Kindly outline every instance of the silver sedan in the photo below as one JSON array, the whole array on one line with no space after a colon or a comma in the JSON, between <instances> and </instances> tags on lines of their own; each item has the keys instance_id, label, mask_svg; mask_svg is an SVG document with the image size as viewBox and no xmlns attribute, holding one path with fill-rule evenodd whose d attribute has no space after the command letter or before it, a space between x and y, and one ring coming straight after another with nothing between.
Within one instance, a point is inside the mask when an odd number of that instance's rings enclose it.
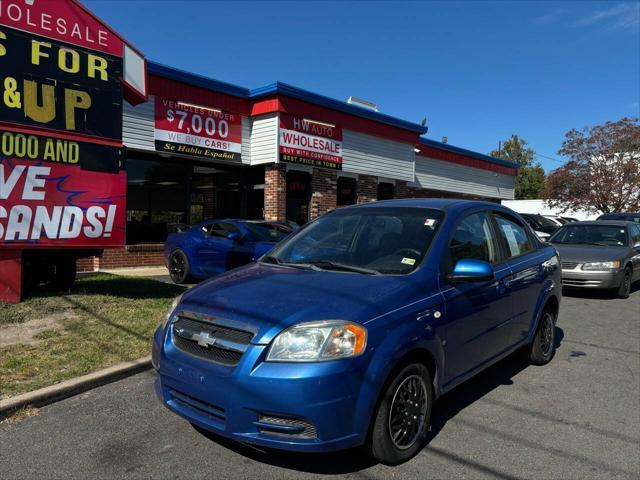
<instances>
[{"instance_id":1,"label":"silver sedan","mask_svg":"<svg viewBox=\"0 0 640 480\"><path fill-rule=\"evenodd\" d=\"M619 298L626 298L630 295L632 283L640 279L640 225L632 222L620 221L590 221L588 222L574 222L561 227L549 240L559 252L562 268L563 286L568 287L613 289Z\"/></svg>"}]
</instances>

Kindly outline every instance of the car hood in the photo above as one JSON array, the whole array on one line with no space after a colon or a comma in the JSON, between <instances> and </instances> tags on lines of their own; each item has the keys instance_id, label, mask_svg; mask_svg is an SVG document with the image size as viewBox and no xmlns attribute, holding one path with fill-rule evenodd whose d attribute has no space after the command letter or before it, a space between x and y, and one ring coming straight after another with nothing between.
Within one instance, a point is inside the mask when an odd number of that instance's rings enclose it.
<instances>
[{"instance_id":1,"label":"car hood","mask_svg":"<svg viewBox=\"0 0 640 480\"><path fill-rule=\"evenodd\" d=\"M616 247L612 246L608 247L601 246L581 245L570 245L553 243L552 245L557 249L561 261L566 262L572 262L583 263L588 262L611 261L621 259L625 257L628 251L628 247Z\"/></svg>"},{"instance_id":2,"label":"car hood","mask_svg":"<svg viewBox=\"0 0 640 480\"><path fill-rule=\"evenodd\" d=\"M316 271L266 265L255 263L231 271L211 279L185 293L178 309L203 314L211 321L256 332L253 343L267 344L281 331L287 327L301 322L333 319L346 320L361 323L401 307L417 294L415 283L422 283L409 280L412 275L366 275L354 273L326 271Z\"/></svg>"}]
</instances>

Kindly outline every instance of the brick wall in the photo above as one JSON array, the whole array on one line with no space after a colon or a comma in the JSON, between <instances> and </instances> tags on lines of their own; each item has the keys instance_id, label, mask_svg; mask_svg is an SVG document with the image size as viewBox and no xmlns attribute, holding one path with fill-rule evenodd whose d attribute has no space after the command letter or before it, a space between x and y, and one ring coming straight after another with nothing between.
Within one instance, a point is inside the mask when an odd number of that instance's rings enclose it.
<instances>
[{"instance_id":1,"label":"brick wall","mask_svg":"<svg viewBox=\"0 0 640 480\"><path fill-rule=\"evenodd\" d=\"M267 165L265 169L264 208L264 216L265 220L278 221L286 220L286 165L282 163Z\"/></svg>"},{"instance_id":2,"label":"brick wall","mask_svg":"<svg viewBox=\"0 0 640 480\"><path fill-rule=\"evenodd\" d=\"M359 175L358 179L357 188L357 203L366 203L377 200L377 195L378 181L377 177L373 176L365 175Z\"/></svg>"},{"instance_id":3,"label":"brick wall","mask_svg":"<svg viewBox=\"0 0 640 480\"><path fill-rule=\"evenodd\" d=\"M163 266L165 265L163 244L143 244L139 245L130 245L122 248L110 249L105 249L102 256L98 257L91 257L77 260L77 265L78 271L93 271L106 269Z\"/></svg>"},{"instance_id":4,"label":"brick wall","mask_svg":"<svg viewBox=\"0 0 640 480\"><path fill-rule=\"evenodd\" d=\"M337 202L337 175L335 171L315 168L313 170L311 185L312 190L310 214L310 221L336 208Z\"/></svg>"},{"instance_id":5,"label":"brick wall","mask_svg":"<svg viewBox=\"0 0 640 480\"><path fill-rule=\"evenodd\" d=\"M394 198L400 198L398 199L407 198L411 198L411 195L410 195L408 186L406 181L396 181L395 185L394 194Z\"/></svg>"}]
</instances>

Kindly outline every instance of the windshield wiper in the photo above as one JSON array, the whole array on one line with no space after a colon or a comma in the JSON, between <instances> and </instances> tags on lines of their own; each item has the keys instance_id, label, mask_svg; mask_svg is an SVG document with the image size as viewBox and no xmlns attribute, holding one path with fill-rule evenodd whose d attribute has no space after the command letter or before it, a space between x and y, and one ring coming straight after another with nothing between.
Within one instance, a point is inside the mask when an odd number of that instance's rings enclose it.
<instances>
[{"instance_id":1,"label":"windshield wiper","mask_svg":"<svg viewBox=\"0 0 640 480\"><path fill-rule=\"evenodd\" d=\"M316 269L313 265L305 263L285 262L276 257L272 255L265 255L260 260L261 264L262 262L276 265L281 266L291 267L301 269Z\"/></svg>"},{"instance_id":2,"label":"windshield wiper","mask_svg":"<svg viewBox=\"0 0 640 480\"><path fill-rule=\"evenodd\" d=\"M337 270L354 272L363 274L374 275L380 275L379 271L372 269L345 264L328 260L318 260L309 262L307 264L325 270Z\"/></svg>"},{"instance_id":3,"label":"windshield wiper","mask_svg":"<svg viewBox=\"0 0 640 480\"><path fill-rule=\"evenodd\" d=\"M280 265L282 264L281 260L276 257L272 255L264 255L260 260L260 262L275 264Z\"/></svg>"}]
</instances>

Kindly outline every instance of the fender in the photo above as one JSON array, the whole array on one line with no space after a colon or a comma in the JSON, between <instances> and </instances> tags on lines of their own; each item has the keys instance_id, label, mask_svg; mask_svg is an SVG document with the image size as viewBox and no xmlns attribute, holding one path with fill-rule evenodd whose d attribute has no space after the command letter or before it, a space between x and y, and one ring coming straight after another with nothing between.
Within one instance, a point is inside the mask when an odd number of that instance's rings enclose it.
<instances>
[{"instance_id":1,"label":"fender","mask_svg":"<svg viewBox=\"0 0 640 480\"><path fill-rule=\"evenodd\" d=\"M536 332L543 308L552 297L555 297L559 306L561 299L561 294L558 293L562 286L558 284L555 278L548 277L544 283L543 288L541 288L536 304L534 314L532 317L526 343L532 342Z\"/></svg>"},{"instance_id":2,"label":"fender","mask_svg":"<svg viewBox=\"0 0 640 480\"><path fill-rule=\"evenodd\" d=\"M357 409L354 416L354 424L358 431L363 432L362 442L364 442L371 423L373 414L391 374L403 357L417 350L427 351L434 359L436 374L433 380L434 396L438 397L441 391L438 372L442 371L444 356L441 338L430 323L422 323L416 320L415 315L401 317L390 323L383 338L378 338L379 342L374 349L373 356L370 361L358 396Z\"/></svg>"}]
</instances>

